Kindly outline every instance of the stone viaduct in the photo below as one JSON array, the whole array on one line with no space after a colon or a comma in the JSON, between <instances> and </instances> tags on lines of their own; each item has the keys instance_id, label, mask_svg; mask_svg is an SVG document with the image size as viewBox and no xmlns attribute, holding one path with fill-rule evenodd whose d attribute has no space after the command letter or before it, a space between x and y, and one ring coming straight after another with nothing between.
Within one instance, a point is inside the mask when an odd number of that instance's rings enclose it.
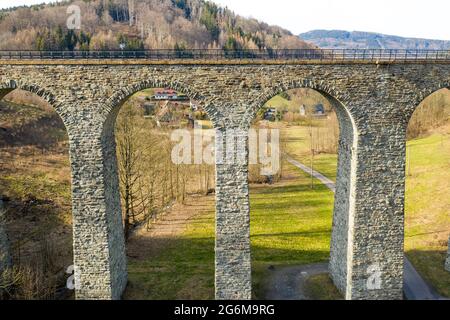
<instances>
[{"instance_id":1,"label":"stone viaduct","mask_svg":"<svg viewBox=\"0 0 450 320\"><path fill-rule=\"evenodd\" d=\"M328 97L337 111L341 133L339 144L338 168L329 271L336 285L348 299L402 299L404 222L406 128L413 112L423 99L437 90L450 87L450 61L392 61L388 62L364 61L339 62L321 61L193 61L187 60L151 61L131 60L0 60L0 98L17 88L36 93L50 103L65 123L69 136L72 180L74 263L78 269L79 287L76 293L77 299L119 299L127 283L127 266L121 216L114 133L115 120L122 103L141 89L166 86L178 90L197 100L208 114L216 130L228 134L230 128L240 128L240 139L248 139L246 132L260 107L270 98L286 90L296 88L311 88ZM215 287L217 299L251 299L250 218L247 164L216 164L216 204ZM368 286L371 265L379 268L382 287L375 289ZM225 148L224 143L216 143L216 151ZM450 255L445 267L450 270Z\"/></svg>"}]
</instances>

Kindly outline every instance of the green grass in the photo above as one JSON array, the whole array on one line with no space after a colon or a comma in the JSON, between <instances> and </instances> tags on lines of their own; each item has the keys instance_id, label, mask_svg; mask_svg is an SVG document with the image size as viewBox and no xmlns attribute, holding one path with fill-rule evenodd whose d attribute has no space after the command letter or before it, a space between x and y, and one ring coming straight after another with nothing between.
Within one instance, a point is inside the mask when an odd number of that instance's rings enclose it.
<instances>
[{"instance_id":1,"label":"green grass","mask_svg":"<svg viewBox=\"0 0 450 320\"><path fill-rule=\"evenodd\" d=\"M211 213L193 219L185 233L178 239L167 239L168 245L160 254L145 261L132 259L129 260L129 286L124 299L159 300L197 299L202 300L214 299L214 212L212 207Z\"/></svg>"},{"instance_id":2,"label":"green grass","mask_svg":"<svg viewBox=\"0 0 450 320\"><path fill-rule=\"evenodd\" d=\"M405 252L419 273L433 285L441 295L450 297L450 273L443 268L447 252L447 242L450 232L450 203L449 199L450 189L450 135L434 134L429 137L413 140L408 143L407 174L411 174L406 178L405 225Z\"/></svg>"},{"instance_id":3,"label":"green grass","mask_svg":"<svg viewBox=\"0 0 450 320\"><path fill-rule=\"evenodd\" d=\"M286 99L279 95L275 96L265 104L269 107L274 107L281 108L285 107L287 108L291 106L292 102Z\"/></svg>"},{"instance_id":4,"label":"green grass","mask_svg":"<svg viewBox=\"0 0 450 320\"><path fill-rule=\"evenodd\" d=\"M310 137L308 128L303 126L293 126L291 127L283 128L281 132L283 139L282 143L284 143L286 152L291 156L297 160L310 167L311 167ZM314 156L312 160L313 168L327 177L335 182L336 177L337 159L337 154L322 153Z\"/></svg>"},{"instance_id":5,"label":"green grass","mask_svg":"<svg viewBox=\"0 0 450 320\"><path fill-rule=\"evenodd\" d=\"M0 181L2 185L0 188L0 192L10 197L17 199L24 199L33 194L38 199L51 199L56 197L61 197L70 201L71 196L70 183L69 181L57 181L50 178L44 173L33 173L35 174L16 175L7 175L0 177Z\"/></svg>"},{"instance_id":6,"label":"green grass","mask_svg":"<svg viewBox=\"0 0 450 320\"><path fill-rule=\"evenodd\" d=\"M324 261L328 258L333 200L333 194L317 182L315 190L309 190L310 178L289 164L288 170L290 175L299 178L281 186L280 185L252 188L251 195L251 234L253 277L256 298L261 298L260 285L265 277L269 265L282 265L311 263ZM214 299L214 211L211 207L211 212L192 220L190 226L179 239L169 239L167 249L145 261L133 259L129 259L129 278L130 282L125 299Z\"/></svg>"},{"instance_id":7,"label":"green grass","mask_svg":"<svg viewBox=\"0 0 450 320\"><path fill-rule=\"evenodd\" d=\"M280 183L269 186L252 186L251 191L251 229L253 298L263 298L262 290L271 265L289 265L322 262L328 259L332 218L333 194L316 180L315 189L310 190L310 177L289 164L285 164L285 175L289 178ZM446 272L443 267L449 230L449 220L450 204L448 200L450 177L450 138L434 135L427 138L411 141L411 175L407 180L406 223L405 251L417 270L443 295L450 296L450 273ZM150 299L214 299L214 211L211 207L211 213L194 220L180 239L172 240L167 250L147 261L138 261L130 260L129 271L131 283L127 298ZM326 278L312 279L311 287L317 299L334 298L334 288ZM336 155L324 155L315 160L315 169L335 180L336 162ZM294 128L290 134L292 138L289 146L296 157L302 161L302 147L307 146L308 142L298 137L304 128Z\"/></svg>"},{"instance_id":8,"label":"green grass","mask_svg":"<svg viewBox=\"0 0 450 320\"><path fill-rule=\"evenodd\" d=\"M450 231L450 203L449 199L450 189L450 135L441 133L437 133L427 137L408 141L405 214L405 252L419 273L426 279L444 296L450 296L450 273L443 268L447 252L447 242ZM288 153L305 164L310 165L308 128L294 127L285 129L283 133L288 142L287 147ZM314 157L314 168L335 182L336 176L337 156L330 154L322 154Z\"/></svg>"},{"instance_id":9,"label":"green grass","mask_svg":"<svg viewBox=\"0 0 450 320\"><path fill-rule=\"evenodd\" d=\"M292 265L316 263L326 261L329 257L333 204L334 197L332 192L316 180L314 190L310 186L311 177L289 164L285 164L285 174L289 175L290 179L282 185L259 187L252 188L250 198L251 202L251 236L254 294L254 298L262 298L262 287L265 279L269 274L268 267L272 265Z\"/></svg>"},{"instance_id":10,"label":"green grass","mask_svg":"<svg viewBox=\"0 0 450 320\"><path fill-rule=\"evenodd\" d=\"M150 97L155 95L155 88L148 88L150 89L145 89L138 92L133 95L133 97Z\"/></svg>"},{"instance_id":11,"label":"green grass","mask_svg":"<svg viewBox=\"0 0 450 320\"><path fill-rule=\"evenodd\" d=\"M450 138L448 134L437 133L427 137L408 141L405 214L405 252L419 273L426 279L444 296L450 296L450 273L443 268L447 252L447 242L450 231L450 203L449 199L450 189ZM308 128L294 127L284 129L284 135L287 139L287 152L305 164L310 165ZM330 154L322 154L314 157L314 169L335 181L336 177L337 156Z\"/></svg>"},{"instance_id":12,"label":"green grass","mask_svg":"<svg viewBox=\"0 0 450 320\"><path fill-rule=\"evenodd\" d=\"M305 285L305 289L307 294L311 300L343 300L343 296L336 288L333 283L328 274L319 274L311 276L307 279Z\"/></svg>"}]
</instances>

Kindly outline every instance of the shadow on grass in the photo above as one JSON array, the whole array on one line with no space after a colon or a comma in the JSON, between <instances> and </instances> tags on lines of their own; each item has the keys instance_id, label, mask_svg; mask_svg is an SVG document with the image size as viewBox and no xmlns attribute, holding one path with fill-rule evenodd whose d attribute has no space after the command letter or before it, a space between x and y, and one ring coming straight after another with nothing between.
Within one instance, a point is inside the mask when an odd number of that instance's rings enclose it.
<instances>
[{"instance_id":1,"label":"shadow on grass","mask_svg":"<svg viewBox=\"0 0 450 320\"><path fill-rule=\"evenodd\" d=\"M272 214L281 214L286 213L286 209L290 211L294 210L298 213L306 212L311 209L322 211L327 211L331 214L334 198L331 192L326 187L318 186L312 191L309 186L300 185L302 186L290 186L270 188L271 192L261 190L251 195L251 217L267 216L269 211Z\"/></svg>"},{"instance_id":2,"label":"shadow on grass","mask_svg":"<svg viewBox=\"0 0 450 320\"><path fill-rule=\"evenodd\" d=\"M214 238L169 238L138 240L133 245L133 252L129 252L128 262L129 282L123 298L127 300L135 299L142 300L209 300L214 299ZM266 276L270 265L290 265L322 262L327 260L329 253L325 251L297 250L277 249L258 246L252 246L252 268L253 284L255 292L260 290L260 285ZM145 248L150 242L153 249ZM137 252L139 247L143 250Z\"/></svg>"},{"instance_id":3,"label":"shadow on grass","mask_svg":"<svg viewBox=\"0 0 450 320\"><path fill-rule=\"evenodd\" d=\"M442 296L450 298L450 272L445 270L444 266L447 255L447 251L445 250L424 251L420 250L408 250L406 255L420 275Z\"/></svg>"},{"instance_id":4,"label":"shadow on grass","mask_svg":"<svg viewBox=\"0 0 450 320\"><path fill-rule=\"evenodd\" d=\"M214 299L214 237L204 237L202 238L178 238L150 239L155 250L146 250L145 242L136 240L142 249L140 257L129 257L129 284L124 295L124 299L155 300L184 300L209 300ZM282 249L252 245L252 268L253 296L257 299L263 299L265 286L272 267L318 263L327 261L329 254L329 250L293 249ZM450 292L450 273L443 268L446 255L445 251L420 251L416 250L407 252L408 257L422 276L442 295L448 297ZM322 237L319 231L315 236ZM297 236L296 232L291 236Z\"/></svg>"},{"instance_id":5,"label":"shadow on grass","mask_svg":"<svg viewBox=\"0 0 450 320\"><path fill-rule=\"evenodd\" d=\"M68 140L66 129L60 117L53 111L46 111L36 107L18 105L2 101L0 104L0 110L7 120L16 124L12 127L5 127L0 129L0 147L9 147L34 146L46 150L60 142ZM23 123L17 123L17 119L21 119Z\"/></svg>"},{"instance_id":6,"label":"shadow on grass","mask_svg":"<svg viewBox=\"0 0 450 320\"><path fill-rule=\"evenodd\" d=\"M154 300L173 300L184 299L191 300L195 299L206 300L214 298L214 237L205 238L156 238L134 239L128 248L129 256L128 266L129 278L128 286L124 295L124 299Z\"/></svg>"},{"instance_id":7,"label":"shadow on grass","mask_svg":"<svg viewBox=\"0 0 450 320\"><path fill-rule=\"evenodd\" d=\"M310 237L314 238L318 237L329 236L330 232L331 232L331 228L321 228L316 230L300 232L280 233L268 233L256 234L252 234L251 238L264 237L277 237L288 238L293 237L291 238L298 237Z\"/></svg>"},{"instance_id":8,"label":"shadow on grass","mask_svg":"<svg viewBox=\"0 0 450 320\"><path fill-rule=\"evenodd\" d=\"M257 189L256 187L252 192L254 196L265 194L284 194L288 197L290 193L298 195L299 192L314 193L320 191L325 193L327 192L331 192L327 187L322 184L315 184L313 190L308 182L307 183L284 186Z\"/></svg>"},{"instance_id":9,"label":"shadow on grass","mask_svg":"<svg viewBox=\"0 0 450 320\"><path fill-rule=\"evenodd\" d=\"M283 203L281 198L276 199L274 198L272 203L269 204L265 203L258 203L255 201L253 201L251 209L251 216L254 217L263 216L267 216L267 213L263 212L263 210L267 210L278 211L273 214L282 214L286 213L285 210L295 210L296 214L300 214L309 210L315 209L317 213L317 208L319 207L321 211L332 211L332 207L333 203L327 199L321 198L313 199L309 198L305 198L291 199L287 198L284 200L289 202L289 204ZM299 206L303 206L301 210L298 210ZM258 214L254 211L262 212ZM278 199L278 203L274 202ZM283 210L284 212L279 212ZM268 199L264 199L267 201Z\"/></svg>"}]
</instances>

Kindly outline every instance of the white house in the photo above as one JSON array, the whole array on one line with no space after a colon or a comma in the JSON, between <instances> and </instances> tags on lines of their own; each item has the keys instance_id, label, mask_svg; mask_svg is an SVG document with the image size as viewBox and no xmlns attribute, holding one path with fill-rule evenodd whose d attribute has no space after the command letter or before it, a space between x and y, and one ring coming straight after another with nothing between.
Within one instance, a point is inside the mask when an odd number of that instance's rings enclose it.
<instances>
[{"instance_id":1,"label":"white house","mask_svg":"<svg viewBox=\"0 0 450 320\"><path fill-rule=\"evenodd\" d=\"M155 92L154 100L176 100L178 99L178 95L176 91L169 89L165 89L163 90L159 90Z\"/></svg>"},{"instance_id":2,"label":"white house","mask_svg":"<svg viewBox=\"0 0 450 320\"><path fill-rule=\"evenodd\" d=\"M306 109L305 105L301 105L299 109L300 116L306 116Z\"/></svg>"}]
</instances>

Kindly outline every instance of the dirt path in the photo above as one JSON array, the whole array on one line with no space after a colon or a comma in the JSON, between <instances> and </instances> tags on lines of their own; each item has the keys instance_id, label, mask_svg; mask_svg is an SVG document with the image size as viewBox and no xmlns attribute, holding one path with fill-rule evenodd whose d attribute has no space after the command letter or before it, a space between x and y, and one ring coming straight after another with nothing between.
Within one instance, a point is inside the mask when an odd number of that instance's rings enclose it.
<instances>
[{"instance_id":1,"label":"dirt path","mask_svg":"<svg viewBox=\"0 0 450 320\"><path fill-rule=\"evenodd\" d=\"M296 167L300 169L306 173L312 175L312 176L320 181L326 186L327 186L334 194L336 190L334 182L320 173L301 163L295 160L289 156L287 156L287 161Z\"/></svg>"},{"instance_id":2,"label":"dirt path","mask_svg":"<svg viewBox=\"0 0 450 320\"><path fill-rule=\"evenodd\" d=\"M129 257L138 259L158 254L161 250L166 249L174 241L170 241L182 235L190 224L190 220L199 216L205 215L214 210L215 199L215 195L202 196L204 195L192 195L187 198L185 204L176 204L160 217L157 221L152 223L151 227L148 230L144 227L134 233L127 246L127 253Z\"/></svg>"}]
</instances>

